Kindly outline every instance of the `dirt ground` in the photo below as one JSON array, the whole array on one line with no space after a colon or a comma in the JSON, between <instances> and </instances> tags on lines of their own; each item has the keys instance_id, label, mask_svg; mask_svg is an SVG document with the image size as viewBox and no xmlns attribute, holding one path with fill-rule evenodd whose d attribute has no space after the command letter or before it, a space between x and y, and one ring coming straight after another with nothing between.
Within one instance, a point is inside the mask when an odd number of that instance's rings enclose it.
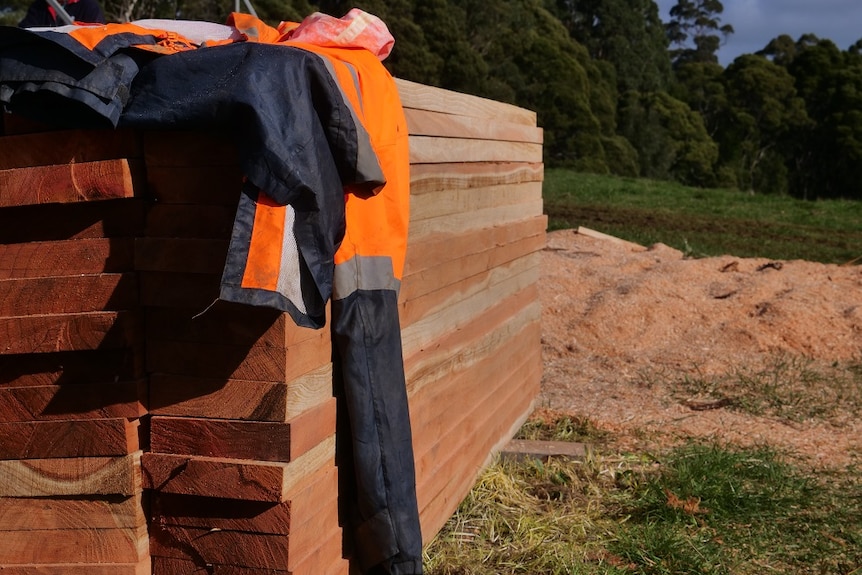
<instances>
[{"instance_id":1,"label":"dirt ground","mask_svg":"<svg viewBox=\"0 0 862 575\"><path fill-rule=\"evenodd\" d=\"M814 466L839 467L862 463L862 426L859 421L859 377L845 407L838 396L836 410L829 417L789 418L767 412L754 415L738 407L733 398L695 393L679 382L719 380L729 374L800 359L825 369L850 364L862 369L862 266L736 258L730 255L703 259L686 259L681 252L660 244L648 248L570 230L551 232L542 257L541 299L542 303L544 378L537 407L587 418L598 427L611 432L620 449L653 449L695 437L749 446L766 444L800 457ZM804 379L797 382L799 402L811 401Z\"/></svg>"}]
</instances>

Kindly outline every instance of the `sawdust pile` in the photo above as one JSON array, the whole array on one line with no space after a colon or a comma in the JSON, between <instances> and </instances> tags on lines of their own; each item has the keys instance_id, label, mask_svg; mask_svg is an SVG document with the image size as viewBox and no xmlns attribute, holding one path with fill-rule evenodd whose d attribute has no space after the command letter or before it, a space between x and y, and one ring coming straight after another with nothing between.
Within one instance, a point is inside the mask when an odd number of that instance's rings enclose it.
<instances>
[{"instance_id":1,"label":"sawdust pile","mask_svg":"<svg viewBox=\"0 0 862 575\"><path fill-rule=\"evenodd\" d=\"M596 426L613 431L627 447L652 448L656 442L677 442L692 436L745 445L767 444L794 453L816 465L843 466L862 460L862 436L858 414L848 410L846 416L794 421L768 414L753 415L732 407L733 398L709 404L708 398L686 397L671 382L695 378L710 380L747 369L756 370L775 363L777 358L801 358L825 366L862 362L862 266L839 266L800 261L775 261L727 256L687 260L679 251L660 244L646 248L611 238L593 237L570 229L550 233L542 257L541 300L543 308L543 354L545 369L539 407L589 418Z\"/></svg>"}]
</instances>

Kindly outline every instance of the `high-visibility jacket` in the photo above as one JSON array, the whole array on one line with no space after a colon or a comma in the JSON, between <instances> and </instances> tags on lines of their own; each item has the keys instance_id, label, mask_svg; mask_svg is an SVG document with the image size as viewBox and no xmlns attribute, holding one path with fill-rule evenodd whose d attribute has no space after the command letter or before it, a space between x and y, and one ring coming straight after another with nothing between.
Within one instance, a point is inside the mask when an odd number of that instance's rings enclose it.
<instances>
[{"instance_id":1,"label":"high-visibility jacket","mask_svg":"<svg viewBox=\"0 0 862 575\"><path fill-rule=\"evenodd\" d=\"M219 46L204 50L175 31L143 29L132 24L21 34L0 29L0 69L16 72L0 79L0 102L18 113L77 127L107 124L141 128L224 129L237 138L241 165L246 175L222 283L221 298L286 310L301 326L322 327L326 300L332 299L332 324L336 369L344 383L343 399L350 425L356 497L352 520L356 555L361 569L404 575L421 573L421 539L415 493L414 464L398 322L397 295L403 271L409 204L409 173L406 125L394 83L380 62L366 50L291 43L283 33L245 15L234 15L236 28L245 34L246 42L220 41ZM70 105L44 107L45 95ZM46 60L61 63L56 69L39 68Z\"/></svg>"}]
</instances>

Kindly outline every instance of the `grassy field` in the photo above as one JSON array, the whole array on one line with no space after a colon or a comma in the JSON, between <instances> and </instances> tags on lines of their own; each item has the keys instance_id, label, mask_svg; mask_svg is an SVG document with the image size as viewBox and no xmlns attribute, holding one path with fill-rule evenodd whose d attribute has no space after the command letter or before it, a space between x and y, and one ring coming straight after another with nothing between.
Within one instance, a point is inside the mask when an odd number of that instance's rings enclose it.
<instances>
[{"instance_id":1,"label":"grassy field","mask_svg":"<svg viewBox=\"0 0 862 575\"><path fill-rule=\"evenodd\" d=\"M733 190L689 188L676 183L578 173L567 170L547 169L543 192L550 230L583 226L645 245L662 242L695 257L729 254L741 257L761 257L786 260L797 259L842 264L862 258L862 202L840 201L804 201L781 196L753 195Z\"/></svg>"},{"instance_id":2,"label":"grassy field","mask_svg":"<svg viewBox=\"0 0 862 575\"><path fill-rule=\"evenodd\" d=\"M585 420L533 418L519 431L522 438L579 441L591 446L585 458L569 460L497 461L486 470L453 517L426 550L425 563L428 575L675 575L679 574L746 575L777 574L862 575L862 487L858 468L814 471L800 466L791 456L767 448L745 449L697 441L660 453L622 453L612 448L613 440ZM668 183L547 170L544 199L552 230L585 226L641 244L666 243L694 257L725 254L776 259L798 259L843 264L862 257L862 202L807 202L721 190L699 190ZM716 380L685 379L670 383L683 394L741 398L733 408L787 422L814 420L841 426L841 418L862 416L862 361L819 370L802 359L782 362L755 372L741 365L738 372Z\"/></svg>"}]
</instances>

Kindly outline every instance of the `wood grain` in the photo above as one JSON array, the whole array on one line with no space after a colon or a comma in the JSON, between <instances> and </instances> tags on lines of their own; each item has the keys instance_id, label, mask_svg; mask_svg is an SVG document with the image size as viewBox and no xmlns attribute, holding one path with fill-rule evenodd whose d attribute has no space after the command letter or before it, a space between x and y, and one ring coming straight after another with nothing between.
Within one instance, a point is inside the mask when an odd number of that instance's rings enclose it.
<instances>
[{"instance_id":1,"label":"wood grain","mask_svg":"<svg viewBox=\"0 0 862 575\"><path fill-rule=\"evenodd\" d=\"M450 138L431 136L410 136L410 164L466 162L516 162L539 163L543 161L542 153L543 149L541 143L523 142L512 142L463 138Z\"/></svg>"},{"instance_id":2,"label":"wood grain","mask_svg":"<svg viewBox=\"0 0 862 575\"><path fill-rule=\"evenodd\" d=\"M427 193L458 189L540 181L544 179L544 166L540 163L518 162L454 162L449 163L411 164L410 169L411 197Z\"/></svg>"},{"instance_id":3,"label":"wood grain","mask_svg":"<svg viewBox=\"0 0 862 575\"><path fill-rule=\"evenodd\" d=\"M468 138L520 142L543 143L543 129L528 125L508 122L499 118L480 118L416 109L404 109L410 135Z\"/></svg>"},{"instance_id":4,"label":"wood grain","mask_svg":"<svg viewBox=\"0 0 862 575\"><path fill-rule=\"evenodd\" d=\"M86 419L137 418L147 413L144 403L146 396L146 379L130 382L94 384L6 387L0 388L0 421L9 422Z\"/></svg>"},{"instance_id":5,"label":"wood grain","mask_svg":"<svg viewBox=\"0 0 862 575\"><path fill-rule=\"evenodd\" d=\"M335 433L335 398L331 399L285 423L232 420L218 420L182 417L153 416L150 423L151 452L185 455L286 462L292 461Z\"/></svg>"},{"instance_id":6,"label":"wood grain","mask_svg":"<svg viewBox=\"0 0 862 575\"><path fill-rule=\"evenodd\" d=\"M28 315L91 312L135 309L138 305L138 288L135 274L130 273L91 275L0 280L0 317L11 317Z\"/></svg>"},{"instance_id":7,"label":"wood grain","mask_svg":"<svg viewBox=\"0 0 862 575\"><path fill-rule=\"evenodd\" d=\"M140 450L138 431L139 423L138 419L115 418L109 419L65 420L52 421L0 423L0 459L19 459L68 457L121 456Z\"/></svg>"},{"instance_id":8,"label":"wood grain","mask_svg":"<svg viewBox=\"0 0 862 575\"><path fill-rule=\"evenodd\" d=\"M61 530L85 527L95 529L130 528L146 525L146 517L141 496L138 494L133 496L116 496L28 497L0 497L0 538L5 531L50 530Z\"/></svg>"},{"instance_id":9,"label":"wood grain","mask_svg":"<svg viewBox=\"0 0 862 575\"><path fill-rule=\"evenodd\" d=\"M0 497L21 497L111 495L131 496L141 493L141 451L121 457L56 458L46 459L0 461Z\"/></svg>"},{"instance_id":10,"label":"wood grain","mask_svg":"<svg viewBox=\"0 0 862 575\"><path fill-rule=\"evenodd\" d=\"M535 112L509 104L457 92L424 85L402 79L396 77L395 81L403 107L441 112L454 115L487 118L533 126L537 123Z\"/></svg>"},{"instance_id":11,"label":"wood grain","mask_svg":"<svg viewBox=\"0 0 862 575\"><path fill-rule=\"evenodd\" d=\"M148 346L146 364L150 372L167 373L208 378L241 379L271 382L286 382L329 363L331 359L328 331L318 330L313 337L286 348L258 346L238 346L210 343L151 341Z\"/></svg>"},{"instance_id":12,"label":"wood grain","mask_svg":"<svg viewBox=\"0 0 862 575\"><path fill-rule=\"evenodd\" d=\"M165 454L145 453L142 459L144 487L164 493L185 494L219 498L278 503L288 500L291 488L315 470L334 463L335 437L331 436L324 441L290 463L270 462L257 462L245 460L180 456Z\"/></svg>"},{"instance_id":13,"label":"wood grain","mask_svg":"<svg viewBox=\"0 0 862 575\"><path fill-rule=\"evenodd\" d=\"M37 315L0 318L0 343L0 355L11 354L22 354L120 348L130 347L142 341L143 333L138 314L131 312L90 312L75 314Z\"/></svg>"},{"instance_id":14,"label":"wood grain","mask_svg":"<svg viewBox=\"0 0 862 575\"><path fill-rule=\"evenodd\" d=\"M60 240L60 241L40 241L24 243L0 244L0 279L63 276L132 271L134 267L133 262L133 242L131 238Z\"/></svg>"},{"instance_id":15,"label":"wood grain","mask_svg":"<svg viewBox=\"0 0 862 575\"><path fill-rule=\"evenodd\" d=\"M82 202L135 197L135 185L128 159L120 159L52 166L32 167L0 170L0 207L36 204Z\"/></svg>"},{"instance_id":16,"label":"wood grain","mask_svg":"<svg viewBox=\"0 0 862 575\"><path fill-rule=\"evenodd\" d=\"M287 421L332 398L332 364L327 364L286 382L264 382L232 379L204 378L157 373L150 376L150 414L161 415L282 422Z\"/></svg>"},{"instance_id":17,"label":"wood grain","mask_svg":"<svg viewBox=\"0 0 862 575\"><path fill-rule=\"evenodd\" d=\"M0 138L0 170L81 163L118 159L140 158L143 152L139 134L128 130L70 130L59 132L56 131L32 134L7 136Z\"/></svg>"}]
</instances>

